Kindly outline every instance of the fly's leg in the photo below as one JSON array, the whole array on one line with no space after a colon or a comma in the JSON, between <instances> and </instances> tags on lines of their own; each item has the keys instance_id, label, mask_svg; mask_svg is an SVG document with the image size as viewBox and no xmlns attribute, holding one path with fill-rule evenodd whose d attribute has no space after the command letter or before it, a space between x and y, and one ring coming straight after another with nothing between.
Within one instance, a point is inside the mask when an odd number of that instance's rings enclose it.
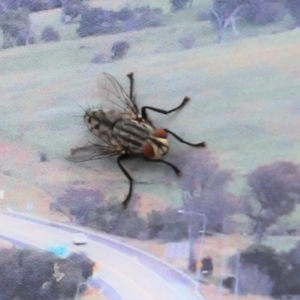
<instances>
[{"instance_id":1,"label":"fly's leg","mask_svg":"<svg viewBox=\"0 0 300 300\"><path fill-rule=\"evenodd\" d=\"M147 120L148 119L146 109L150 110L163 114L167 115L168 114L178 110L182 108L190 99L189 97L185 97L180 105L173 109L169 110L165 110L153 107L147 106L142 107L141 111L142 115L143 118Z\"/></svg>"},{"instance_id":2,"label":"fly's leg","mask_svg":"<svg viewBox=\"0 0 300 300\"><path fill-rule=\"evenodd\" d=\"M129 173L127 171L123 166L121 163L121 161L127 159L131 157L127 154L122 154L122 155L118 157L117 162L119 167L122 171L125 176L126 176L129 181L129 190L127 195L125 199L122 203L123 207L126 208L127 208L129 202L132 195L132 192L133 180Z\"/></svg>"},{"instance_id":3,"label":"fly's leg","mask_svg":"<svg viewBox=\"0 0 300 300\"><path fill-rule=\"evenodd\" d=\"M151 162L158 162L163 163L171 167L178 176L181 176L182 174L181 170L180 170L174 165L173 164L162 159L151 159L144 157L145 160Z\"/></svg>"},{"instance_id":4,"label":"fly's leg","mask_svg":"<svg viewBox=\"0 0 300 300\"><path fill-rule=\"evenodd\" d=\"M206 143L204 142L196 143L196 144L188 142L184 140L173 132L165 128L164 129L165 131L169 133L173 136L179 141L182 143L186 144L190 146L197 147L202 147L202 148L206 147Z\"/></svg>"},{"instance_id":5,"label":"fly's leg","mask_svg":"<svg viewBox=\"0 0 300 300\"><path fill-rule=\"evenodd\" d=\"M130 94L129 92L130 99L133 99L133 93L134 85L134 81L133 72L132 72L128 74L127 75L128 79L129 77L130 83Z\"/></svg>"}]
</instances>

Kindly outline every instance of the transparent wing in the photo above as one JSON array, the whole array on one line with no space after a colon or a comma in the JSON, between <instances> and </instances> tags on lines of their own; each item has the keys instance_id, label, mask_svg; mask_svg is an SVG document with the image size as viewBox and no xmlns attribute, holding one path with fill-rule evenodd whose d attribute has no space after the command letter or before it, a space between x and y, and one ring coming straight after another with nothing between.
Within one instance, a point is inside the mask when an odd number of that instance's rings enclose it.
<instances>
[{"instance_id":1,"label":"transparent wing","mask_svg":"<svg viewBox=\"0 0 300 300\"><path fill-rule=\"evenodd\" d=\"M116 79L111 75L107 73L103 73L98 76L98 80L97 80L99 91L100 96L105 107L106 108L121 111L126 114L135 119L141 115L133 98L132 100Z\"/></svg>"},{"instance_id":2,"label":"transparent wing","mask_svg":"<svg viewBox=\"0 0 300 300\"><path fill-rule=\"evenodd\" d=\"M118 147L109 144L105 145L106 144L100 144L88 143L87 145L80 147L78 147L71 149L71 154L65 158L68 160L74 162L81 162L100 159L104 158L121 154L121 150L120 147L116 148Z\"/></svg>"}]
</instances>

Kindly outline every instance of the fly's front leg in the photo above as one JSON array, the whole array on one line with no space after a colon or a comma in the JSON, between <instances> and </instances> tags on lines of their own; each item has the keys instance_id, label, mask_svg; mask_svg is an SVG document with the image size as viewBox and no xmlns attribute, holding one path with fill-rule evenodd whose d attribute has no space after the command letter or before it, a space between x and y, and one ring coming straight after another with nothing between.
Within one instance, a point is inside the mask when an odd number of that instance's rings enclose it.
<instances>
[{"instance_id":1,"label":"fly's front leg","mask_svg":"<svg viewBox=\"0 0 300 300\"><path fill-rule=\"evenodd\" d=\"M151 162L158 162L163 163L169 166L173 169L176 174L176 175L181 176L182 174L181 170L180 170L174 165L173 164L162 159L150 159L146 157L144 157L145 160Z\"/></svg>"},{"instance_id":2,"label":"fly's front leg","mask_svg":"<svg viewBox=\"0 0 300 300\"><path fill-rule=\"evenodd\" d=\"M180 109L191 99L189 97L185 97L180 105L173 109L169 110L165 110L153 107L147 106L142 107L141 111L143 119L147 119L147 114L146 109L154 111L159 113L166 114L164 115L171 113Z\"/></svg>"},{"instance_id":3,"label":"fly's front leg","mask_svg":"<svg viewBox=\"0 0 300 300\"><path fill-rule=\"evenodd\" d=\"M129 202L132 195L132 191L133 181L132 177L130 175L121 163L121 161L126 159L130 158L130 155L126 154L122 154L122 155L118 157L117 162L119 167L122 171L125 176L126 176L129 181L129 190L127 195L125 199L122 203L123 207L126 208L127 208Z\"/></svg>"},{"instance_id":4,"label":"fly's front leg","mask_svg":"<svg viewBox=\"0 0 300 300\"><path fill-rule=\"evenodd\" d=\"M179 141L182 143L186 144L190 146L197 147L202 147L202 148L206 147L206 143L204 142L196 143L196 144L188 142L184 140L173 132L165 128L163 129L168 133L169 133L173 136Z\"/></svg>"},{"instance_id":5,"label":"fly's front leg","mask_svg":"<svg viewBox=\"0 0 300 300\"><path fill-rule=\"evenodd\" d=\"M133 99L133 93L134 85L134 81L133 72L132 72L128 74L127 75L128 79L129 77L130 83L130 91L129 96L130 94L130 99Z\"/></svg>"}]
</instances>

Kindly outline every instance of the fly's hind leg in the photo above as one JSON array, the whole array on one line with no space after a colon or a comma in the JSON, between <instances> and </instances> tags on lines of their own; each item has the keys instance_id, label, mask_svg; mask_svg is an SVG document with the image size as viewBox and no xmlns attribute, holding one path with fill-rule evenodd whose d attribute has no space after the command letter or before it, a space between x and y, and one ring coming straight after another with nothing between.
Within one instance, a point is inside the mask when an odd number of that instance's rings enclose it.
<instances>
[{"instance_id":1,"label":"fly's hind leg","mask_svg":"<svg viewBox=\"0 0 300 300\"><path fill-rule=\"evenodd\" d=\"M190 98L186 96L183 100L180 105L179 105L173 109L169 110L165 110L153 107L147 106L142 107L141 111L143 119L147 119L147 113L146 111L147 109L150 110L163 114L167 115L168 114L178 110L184 107L186 103L190 100Z\"/></svg>"},{"instance_id":2,"label":"fly's hind leg","mask_svg":"<svg viewBox=\"0 0 300 300\"><path fill-rule=\"evenodd\" d=\"M181 170L180 170L174 165L173 164L162 159L150 159L146 157L144 157L144 160L151 162L158 162L163 163L169 166L173 169L176 174L176 175L181 176L182 174Z\"/></svg>"},{"instance_id":3,"label":"fly's hind leg","mask_svg":"<svg viewBox=\"0 0 300 300\"><path fill-rule=\"evenodd\" d=\"M182 143L186 144L190 146L197 147L202 147L202 148L206 147L206 143L205 142L195 143L196 144L188 142L184 140L176 134L168 129L164 128L165 131L170 134L174 137L179 141Z\"/></svg>"},{"instance_id":4,"label":"fly's hind leg","mask_svg":"<svg viewBox=\"0 0 300 300\"><path fill-rule=\"evenodd\" d=\"M117 162L119 167L122 171L125 176L126 176L129 181L129 190L127 195L125 199L122 203L123 207L126 208L127 208L128 205L131 197L132 196L133 180L129 173L128 172L121 163L121 161L126 159L130 158L130 155L126 154L122 154L122 155L118 157Z\"/></svg>"}]
</instances>

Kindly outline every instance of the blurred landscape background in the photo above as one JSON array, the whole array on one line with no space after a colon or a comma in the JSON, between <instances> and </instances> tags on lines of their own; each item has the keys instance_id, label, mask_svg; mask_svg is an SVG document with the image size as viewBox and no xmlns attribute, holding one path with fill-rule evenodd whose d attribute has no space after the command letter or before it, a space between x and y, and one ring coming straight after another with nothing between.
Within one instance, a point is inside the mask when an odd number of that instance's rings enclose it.
<instances>
[{"instance_id":1,"label":"blurred landscape background","mask_svg":"<svg viewBox=\"0 0 300 300\"><path fill-rule=\"evenodd\" d=\"M219 283L229 277L236 278L236 269L240 269L239 293L246 295L244 299L271 299L291 295L300 295L300 283L297 275L300 270L299 245L300 206L300 145L299 140L300 84L300 3L296 0L203 0L141 1L135 0L125 1L35 0L0 0L0 95L0 187L2 197L0 207L4 212L7 208L64 222L69 222L115 235L120 239L166 260L196 279L199 259L211 257L215 265L212 274L206 277L208 299L217 299ZM181 112L166 116L150 112L151 118L157 127L167 127L190 142L207 141L207 149L192 149L171 138L171 151L165 158L183 171L183 176L179 179L165 166L144 162L140 159L128 161L124 164L136 181L132 202L127 210L123 211L120 204L127 193L128 182L119 169L114 158L75 164L65 159L71 149L80 144L87 134L82 117L84 108L101 106L96 83L97 75L103 72L111 73L128 92L129 84L126 74L134 71L136 82L135 90L139 107L146 105L167 109L175 108L186 95L192 100ZM222 293L222 299L231 299L237 285L233 280ZM180 255L171 255L171 249L181 249Z\"/></svg>"}]
</instances>

